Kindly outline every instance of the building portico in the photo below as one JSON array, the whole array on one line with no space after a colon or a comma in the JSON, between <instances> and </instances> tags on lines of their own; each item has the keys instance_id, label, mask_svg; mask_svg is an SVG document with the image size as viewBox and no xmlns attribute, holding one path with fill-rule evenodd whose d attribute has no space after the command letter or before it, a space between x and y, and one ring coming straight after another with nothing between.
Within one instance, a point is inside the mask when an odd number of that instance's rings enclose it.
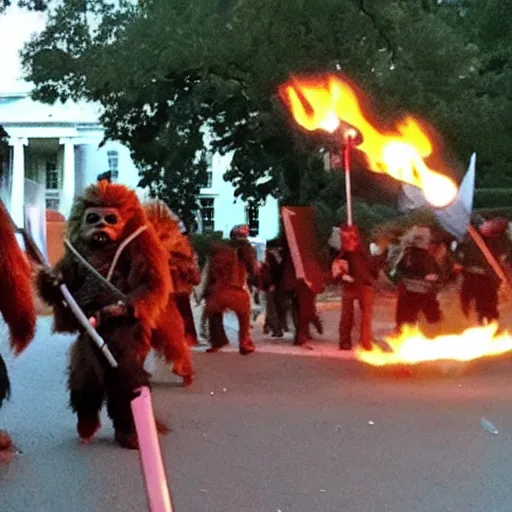
<instances>
[{"instance_id":1,"label":"building portico","mask_svg":"<svg viewBox=\"0 0 512 512\"><path fill-rule=\"evenodd\" d=\"M34 101L26 93L20 94L0 94L0 123L8 134L11 149L10 160L7 167L8 179L4 180L3 196L15 222L21 227L24 223L25 179L31 180L44 188L47 209L55 210L68 217L75 194L82 190L77 190L77 183L84 184L80 175L85 174L86 169L82 168L83 160L79 154L81 149L90 146L96 149L104 133L98 122L98 110L92 105L79 105L74 103L47 105ZM103 165L96 173L104 172L108 163L105 156Z\"/></svg>"},{"instance_id":2,"label":"building portico","mask_svg":"<svg viewBox=\"0 0 512 512\"><path fill-rule=\"evenodd\" d=\"M11 163L10 167L11 179L11 187L9 200L11 215L18 226L22 226L24 222L24 206L25 196L24 183L25 179L29 179L43 186L45 190L46 208L61 212L66 218L68 216L75 193L75 137L71 136L57 137L33 137L35 132L29 133L32 137L23 136L23 132L14 130L15 136L10 137L9 142L11 149Z\"/></svg>"},{"instance_id":3,"label":"building portico","mask_svg":"<svg viewBox=\"0 0 512 512\"><path fill-rule=\"evenodd\" d=\"M0 187L0 194L17 225L23 228L26 214L35 194L38 206L44 191L45 209L57 211L66 219L69 215L75 194L79 194L101 174L109 170L113 180L135 189L142 200L147 196L147 190L138 187L140 176L128 147L116 141L104 141L105 132L99 121L101 112L98 106L89 103L57 102L51 106L32 100L28 93L9 94L0 92L0 123L9 136L10 155ZM209 164L208 177L198 197L198 206L202 229L206 231L222 231L226 237L233 225L246 222L250 225L251 235L265 239L273 238L279 232L279 214L277 200L269 196L265 205L255 208L250 208L235 196L233 185L223 180L223 176L231 161L232 154L222 155L212 152Z\"/></svg>"}]
</instances>

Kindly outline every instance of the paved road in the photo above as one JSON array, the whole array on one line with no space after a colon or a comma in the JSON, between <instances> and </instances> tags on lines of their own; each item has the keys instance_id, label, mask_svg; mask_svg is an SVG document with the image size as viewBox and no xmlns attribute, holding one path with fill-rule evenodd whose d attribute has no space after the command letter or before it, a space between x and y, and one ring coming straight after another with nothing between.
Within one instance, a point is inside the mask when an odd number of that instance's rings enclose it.
<instances>
[{"instance_id":1,"label":"paved road","mask_svg":"<svg viewBox=\"0 0 512 512\"><path fill-rule=\"evenodd\" d=\"M507 360L481 366L455 377L418 375L408 379L369 370L337 351L329 333L336 333L336 311L324 312L328 325L326 339L315 341L315 347L325 346L325 352L294 349L287 340L265 342L257 337L259 352L244 358L233 352L213 354L194 353L198 381L187 390L178 386L163 368L158 368L153 395L155 411L172 427L172 432L161 440L175 512L350 512L512 511L512 425L510 364ZM105 416L103 428L92 445L82 446L76 440L73 414L68 410L65 383L66 352L71 338L49 335L48 319L41 320L37 339L21 357L10 362L14 398L0 411L1 425L10 430L22 454L16 456L10 465L0 467L0 512L53 512L146 511L147 507L137 453L120 449L112 443L112 430ZM500 430L498 435L489 434L479 422L485 416ZM291 353L311 357L290 357Z\"/></svg>"}]
</instances>

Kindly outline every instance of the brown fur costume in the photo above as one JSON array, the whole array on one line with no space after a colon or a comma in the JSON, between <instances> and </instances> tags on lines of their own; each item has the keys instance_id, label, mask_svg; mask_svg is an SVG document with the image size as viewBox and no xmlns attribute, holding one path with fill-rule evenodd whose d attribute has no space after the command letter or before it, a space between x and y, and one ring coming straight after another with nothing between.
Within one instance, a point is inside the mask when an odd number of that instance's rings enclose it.
<instances>
[{"instance_id":1,"label":"brown fur costume","mask_svg":"<svg viewBox=\"0 0 512 512\"><path fill-rule=\"evenodd\" d=\"M1 202L0 204L0 311L9 329L10 335L10 346L15 354L20 354L34 337L36 321L36 315L31 286L31 270L27 260L20 248L11 227L10 219ZM0 408L4 399L8 398L10 391L10 385L5 364L0 355ZM0 451L9 448L11 444L9 437L4 433L0 433Z\"/></svg>"},{"instance_id":2,"label":"brown fur costume","mask_svg":"<svg viewBox=\"0 0 512 512\"><path fill-rule=\"evenodd\" d=\"M81 197L76 198L68 223L67 236L73 246L97 272L106 277L120 244L143 225L148 227L122 249L110 281L126 298L125 303L118 303L119 297L114 294L66 248L65 255L56 265L52 273L41 271L37 280L42 298L54 307L54 329L59 332L80 332L71 352L68 380L71 407L78 415L77 430L82 440L89 440L100 426L99 412L106 397L108 415L113 421L117 443L128 448L136 448L138 444L130 404L136 388L148 384L148 375L142 368L150 347L151 331L155 328L166 306L171 286L166 255L135 193L124 186L103 181L87 188ZM63 304L56 279L65 283L86 316L97 318L99 334L104 338L119 366L113 370L91 339L78 324L76 318Z\"/></svg>"},{"instance_id":3,"label":"brown fur costume","mask_svg":"<svg viewBox=\"0 0 512 512\"><path fill-rule=\"evenodd\" d=\"M229 343L223 324L223 312L230 310L236 314L239 325L239 348L240 354L245 355L254 351L254 346L250 336L250 314L251 310L250 297L247 287L248 277L253 278L257 272L257 263L255 251L247 240L232 240L228 242L219 242L212 246L208 263L207 275L205 312L208 318L210 331L210 352L215 352Z\"/></svg>"},{"instance_id":4,"label":"brown fur costume","mask_svg":"<svg viewBox=\"0 0 512 512\"><path fill-rule=\"evenodd\" d=\"M161 201L155 200L145 204L146 213L150 222L153 226L168 256L169 271L172 278L173 289L169 295L166 309L159 319L155 328L152 332L151 346L161 354L162 354L168 364L174 363L173 372L184 378L184 385L191 384L193 377L193 371L190 354L190 350L186 338L184 320L178 308L176 296L179 273L182 268L186 271L188 266L193 262L193 252L187 239L180 232L178 219L168 207Z\"/></svg>"}]
</instances>

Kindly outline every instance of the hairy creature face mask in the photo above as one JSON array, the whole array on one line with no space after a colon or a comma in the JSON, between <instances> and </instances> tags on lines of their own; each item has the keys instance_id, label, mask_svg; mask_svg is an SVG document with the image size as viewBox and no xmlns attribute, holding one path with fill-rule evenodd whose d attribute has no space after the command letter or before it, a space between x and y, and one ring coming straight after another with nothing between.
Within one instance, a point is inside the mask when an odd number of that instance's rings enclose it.
<instances>
[{"instance_id":1,"label":"hairy creature face mask","mask_svg":"<svg viewBox=\"0 0 512 512\"><path fill-rule=\"evenodd\" d=\"M119 209L111 207L92 207L86 209L82 220L82 238L91 246L100 248L105 246L109 243L117 241L121 236L125 226L125 222L122 218Z\"/></svg>"}]
</instances>

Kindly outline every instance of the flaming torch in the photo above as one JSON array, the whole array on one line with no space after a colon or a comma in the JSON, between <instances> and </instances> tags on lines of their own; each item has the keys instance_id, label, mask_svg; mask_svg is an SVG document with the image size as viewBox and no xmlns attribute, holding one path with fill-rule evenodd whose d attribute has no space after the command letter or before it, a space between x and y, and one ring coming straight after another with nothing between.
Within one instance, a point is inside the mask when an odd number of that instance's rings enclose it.
<instances>
[{"instance_id":1,"label":"flaming torch","mask_svg":"<svg viewBox=\"0 0 512 512\"><path fill-rule=\"evenodd\" d=\"M374 172L386 174L402 182L414 185L422 189L427 200L435 207L443 207L449 205L456 197L457 187L453 180L427 165L425 159L433 153L433 146L426 131L417 120L409 116L397 123L393 131L378 130L362 112L361 103L352 85L339 76L330 74L323 77L313 78L293 78L279 87L278 91L281 98L291 111L296 122L308 131L322 130L332 134L341 133L346 181L348 225L352 223L350 180L350 157L351 149L356 146L365 155L369 169Z\"/></svg>"},{"instance_id":2,"label":"flaming torch","mask_svg":"<svg viewBox=\"0 0 512 512\"><path fill-rule=\"evenodd\" d=\"M279 87L278 92L282 100L291 111L296 122L307 131L321 130L337 137L340 133L346 181L347 203L347 222L352 225L350 182L350 152L355 145L365 156L369 170L388 175L399 181L413 185L421 189L426 200L435 208L447 207L457 197L457 186L452 179L427 164L426 160L433 155L433 145L425 129L417 119L408 115L395 125L393 130L380 129L372 124L362 111L362 95L346 80L339 75L330 74L314 78L293 78ZM502 354L512 351L512 336L507 332L499 333L497 323L466 329L463 333L427 338L415 327L408 328L399 335L386 338L384 345L376 347L371 351L356 348L355 357L369 365L379 367L398 364L413 365L428 361L448 360L453 361L468 361Z\"/></svg>"}]
</instances>

